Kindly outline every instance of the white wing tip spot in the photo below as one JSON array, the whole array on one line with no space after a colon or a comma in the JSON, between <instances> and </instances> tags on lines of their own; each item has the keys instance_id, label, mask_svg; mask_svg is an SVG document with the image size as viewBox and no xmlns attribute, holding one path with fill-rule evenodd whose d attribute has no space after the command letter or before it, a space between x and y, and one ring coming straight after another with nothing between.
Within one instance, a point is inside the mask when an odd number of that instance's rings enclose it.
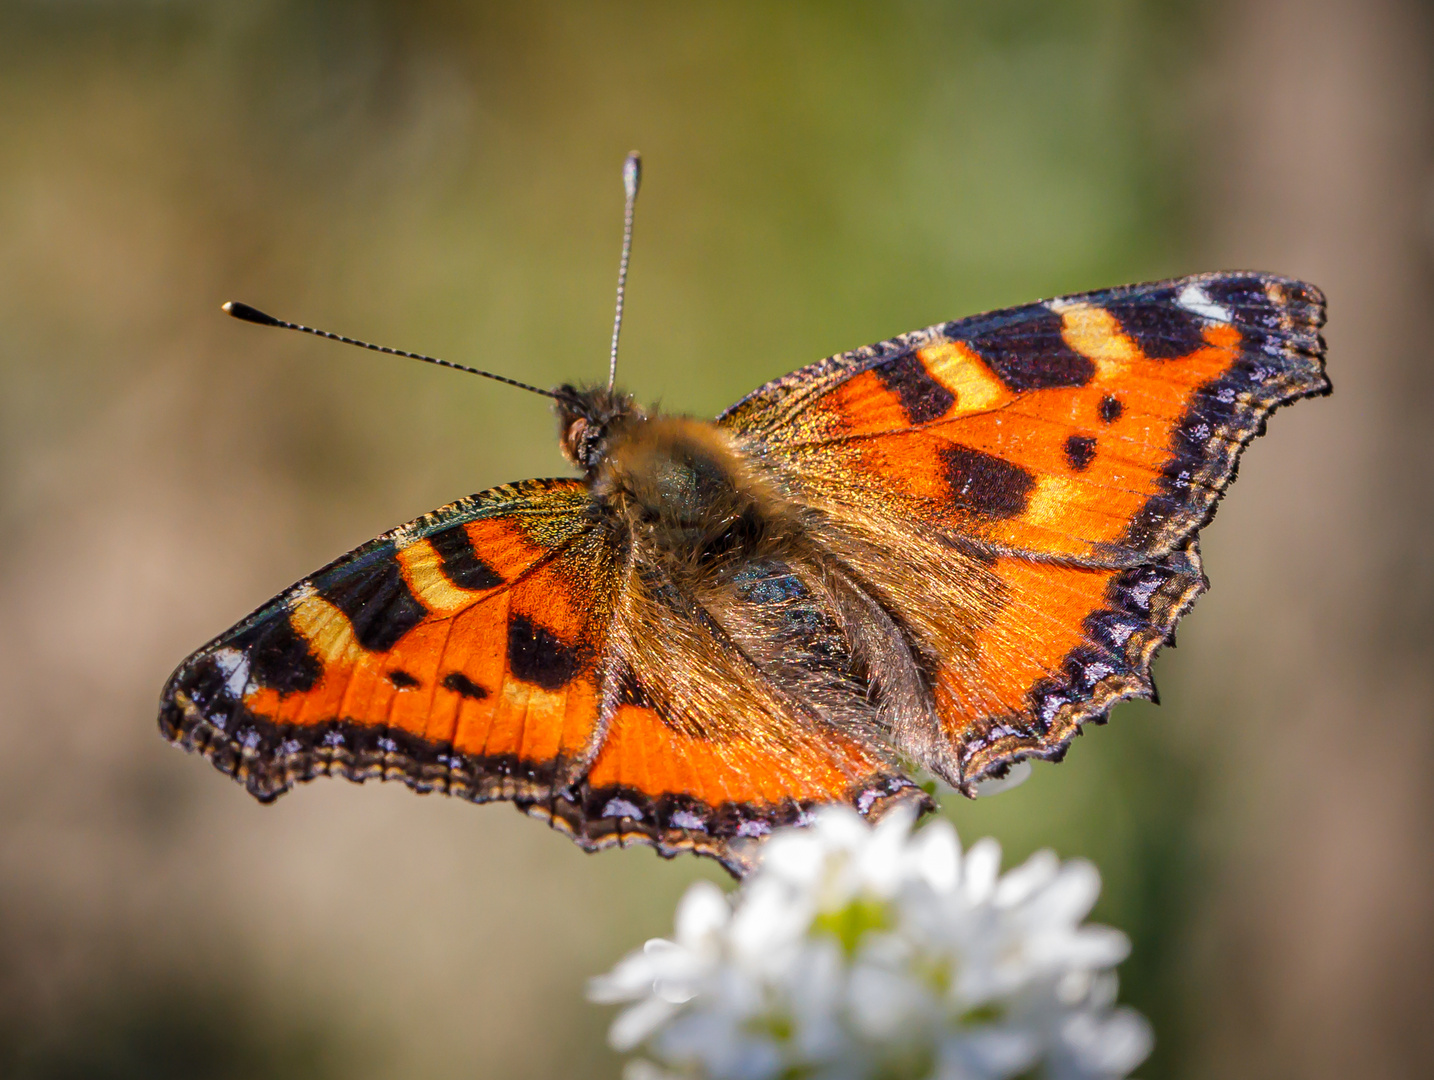
<instances>
[{"instance_id":1,"label":"white wing tip spot","mask_svg":"<svg viewBox=\"0 0 1434 1080\"><path fill-rule=\"evenodd\" d=\"M243 653L236 648L226 647L216 650L212 655L213 662L225 677L225 690L233 698L242 699L247 689L250 676L250 665Z\"/></svg>"},{"instance_id":2,"label":"white wing tip spot","mask_svg":"<svg viewBox=\"0 0 1434 1080\"><path fill-rule=\"evenodd\" d=\"M1186 310L1209 320L1228 323L1233 321L1232 313L1228 307L1217 303L1206 293L1202 286L1193 282L1184 286L1176 298L1175 303Z\"/></svg>"}]
</instances>

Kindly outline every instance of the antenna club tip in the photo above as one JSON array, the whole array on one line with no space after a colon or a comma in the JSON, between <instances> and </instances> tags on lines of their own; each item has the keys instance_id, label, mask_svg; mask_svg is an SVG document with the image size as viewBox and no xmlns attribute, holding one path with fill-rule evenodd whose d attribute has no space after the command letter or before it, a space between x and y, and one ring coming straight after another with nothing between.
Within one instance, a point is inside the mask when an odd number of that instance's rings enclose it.
<instances>
[{"instance_id":1,"label":"antenna club tip","mask_svg":"<svg viewBox=\"0 0 1434 1080\"><path fill-rule=\"evenodd\" d=\"M623 169L623 177L624 185L628 198L634 198L640 185L641 175L641 155L634 149L626 158Z\"/></svg>"},{"instance_id":2,"label":"antenna club tip","mask_svg":"<svg viewBox=\"0 0 1434 1080\"><path fill-rule=\"evenodd\" d=\"M283 326L281 321L259 310L241 302L227 301L221 306L221 310L227 314L238 319L262 325L273 326Z\"/></svg>"}]
</instances>

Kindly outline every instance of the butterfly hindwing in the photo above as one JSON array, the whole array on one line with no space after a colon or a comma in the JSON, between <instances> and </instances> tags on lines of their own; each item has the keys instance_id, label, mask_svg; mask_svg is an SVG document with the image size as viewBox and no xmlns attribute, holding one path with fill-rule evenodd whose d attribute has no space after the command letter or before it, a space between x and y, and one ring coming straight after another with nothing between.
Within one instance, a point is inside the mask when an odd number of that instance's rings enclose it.
<instances>
[{"instance_id":1,"label":"butterfly hindwing","mask_svg":"<svg viewBox=\"0 0 1434 1080\"><path fill-rule=\"evenodd\" d=\"M779 754L755 732L723 737L710 732L689 730L651 705L623 703L613 716L601 751L582 782L553 800L528 804L527 811L554 824L590 850L638 842L654 845L665 857L689 850L715 857L739 875L751 868L752 841L780 826L806 823L813 806L846 802L874 819L899 803L929 806L923 791L860 744L838 735L812 740Z\"/></svg>"},{"instance_id":2,"label":"butterfly hindwing","mask_svg":"<svg viewBox=\"0 0 1434 1080\"><path fill-rule=\"evenodd\" d=\"M851 650L817 593L794 567L775 557L744 558L697 573L638 554L615 607L611 633L612 683L618 704L606 726L603 745L585 778L568 797L532 809L591 848L637 841L652 843L665 855L688 849L713 855L738 872L746 869L752 841L781 825L804 821L812 806L845 801L869 816L879 816L900 801L926 805L926 796L900 773L878 742L862 736L872 711L864 685L853 679Z\"/></svg>"},{"instance_id":3,"label":"butterfly hindwing","mask_svg":"<svg viewBox=\"0 0 1434 1080\"><path fill-rule=\"evenodd\" d=\"M1057 757L1081 720L1100 717L1116 699L1149 693L1148 661L1203 586L1194 538L1234 473L1239 453L1278 405L1329 389L1323 370L1323 296L1307 284L1260 274L1214 274L1069 297L943 324L815 364L759 389L720 418L749 451L774 464L793 494L844 533L889 553L900 569L870 563L866 568L884 602L930 645L930 673L945 738L945 759L927 763L962 785L1026 753Z\"/></svg>"},{"instance_id":4,"label":"butterfly hindwing","mask_svg":"<svg viewBox=\"0 0 1434 1080\"><path fill-rule=\"evenodd\" d=\"M1156 651L1205 586L1194 540L1183 551L1143 566L1121 570L1089 568L1003 556L991 568L1004 587L1005 603L997 618L978 632L975 659L951 658L937 666L934 687L937 708L958 775L967 784L1025 755L1059 759L1082 722L1101 719L1117 700L1154 695L1148 667Z\"/></svg>"}]
</instances>

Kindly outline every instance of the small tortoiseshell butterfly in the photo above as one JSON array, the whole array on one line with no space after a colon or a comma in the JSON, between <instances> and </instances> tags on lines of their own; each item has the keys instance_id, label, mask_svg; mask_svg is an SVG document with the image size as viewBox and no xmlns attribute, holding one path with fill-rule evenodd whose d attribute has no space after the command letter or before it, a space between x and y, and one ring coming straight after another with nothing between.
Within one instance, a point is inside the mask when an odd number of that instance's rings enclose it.
<instances>
[{"instance_id":1,"label":"small tortoiseshell butterfly","mask_svg":"<svg viewBox=\"0 0 1434 1080\"><path fill-rule=\"evenodd\" d=\"M872 819L900 804L931 805L906 772L919 765L964 792L1023 758L1059 759L1084 722L1101 722L1117 700L1152 695L1150 659L1204 587L1197 537L1235 473L1238 456L1279 405L1330 390L1323 368L1324 297L1314 286L1268 274L1211 273L1054 299L934 326L821 361L759 388L711 422L647 411L611 386L554 390L562 449L581 477L524 481L469 496L382 535L298 583L183 662L164 689L159 725L169 740L201 753L264 802L317 775L393 779L477 801L510 800L592 850L632 842L711 855L739 874L751 864L755 839L825 803L845 802ZM618 316L637 184L636 155L626 169L628 199ZM226 307L249 321L290 326L245 306Z\"/></svg>"}]
</instances>

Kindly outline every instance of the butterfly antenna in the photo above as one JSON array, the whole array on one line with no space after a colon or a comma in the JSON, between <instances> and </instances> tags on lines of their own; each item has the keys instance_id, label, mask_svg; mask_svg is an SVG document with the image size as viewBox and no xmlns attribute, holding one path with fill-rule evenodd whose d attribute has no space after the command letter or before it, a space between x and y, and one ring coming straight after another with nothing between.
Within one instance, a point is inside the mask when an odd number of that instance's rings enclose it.
<instances>
[{"instance_id":1,"label":"butterfly antenna","mask_svg":"<svg viewBox=\"0 0 1434 1080\"><path fill-rule=\"evenodd\" d=\"M246 304L232 301L222 304L222 310L233 317L260 325L284 328L390 355L409 358L480 376L551 398L559 398L556 393L511 378L426 355L379 345L276 318Z\"/></svg>"},{"instance_id":2,"label":"butterfly antenna","mask_svg":"<svg viewBox=\"0 0 1434 1080\"><path fill-rule=\"evenodd\" d=\"M623 180L626 193L623 242L619 270L616 298L616 308L610 355L609 392L614 388L617 362L619 336L623 317L625 286L629 263L632 237L635 203L641 179L641 160L638 152L633 151L626 158L623 169Z\"/></svg>"}]
</instances>

